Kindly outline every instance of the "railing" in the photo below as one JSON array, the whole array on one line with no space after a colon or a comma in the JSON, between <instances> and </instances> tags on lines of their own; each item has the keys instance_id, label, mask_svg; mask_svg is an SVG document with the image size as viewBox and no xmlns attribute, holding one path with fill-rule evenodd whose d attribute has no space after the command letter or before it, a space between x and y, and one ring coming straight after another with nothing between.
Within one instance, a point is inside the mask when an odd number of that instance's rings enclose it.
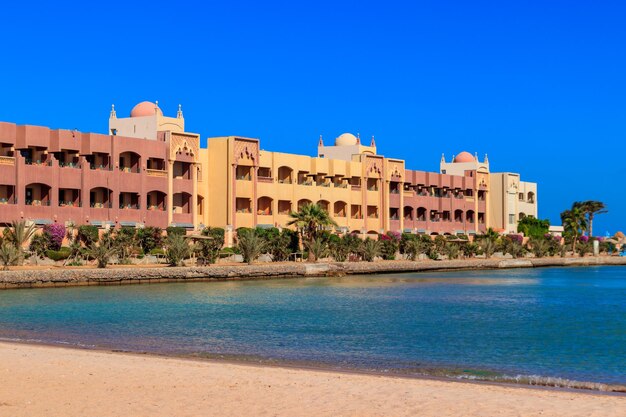
<instances>
[{"instance_id":1,"label":"railing","mask_svg":"<svg viewBox=\"0 0 626 417\"><path fill-rule=\"evenodd\" d=\"M61 167L76 168L80 168L80 164L79 163L69 162L63 162L59 161L59 166Z\"/></svg>"},{"instance_id":2,"label":"railing","mask_svg":"<svg viewBox=\"0 0 626 417\"><path fill-rule=\"evenodd\" d=\"M90 206L92 208L112 208L112 203L108 202L106 203L91 203Z\"/></svg>"},{"instance_id":3,"label":"railing","mask_svg":"<svg viewBox=\"0 0 626 417\"><path fill-rule=\"evenodd\" d=\"M4 156L0 156L0 165L14 166L15 164L15 159L14 157Z\"/></svg>"},{"instance_id":4,"label":"railing","mask_svg":"<svg viewBox=\"0 0 626 417\"><path fill-rule=\"evenodd\" d=\"M50 206L50 201L32 200L26 200L25 204L27 205L34 206Z\"/></svg>"},{"instance_id":5,"label":"railing","mask_svg":"<svg viewBox=\"0 0 626 417\"><path fill-rule=\"evenodd\" d=\"M90 169L93 170L111 171L113 170L112 166L107 166L100 164L101 165L90 164Z\"/></svg>"},{"instance_id":6,"label":"railing","mask_svg":"<svg viewBox=\"0 0 626 417\"><path fill-rule=\"evenodd\" d=\"M52 164L52 160L43 161L39 160L34 160L30 158L26 158L25 160L25 164L28 165L47 166L51 166Z\"/></svg>"},{"instance_id":7,"label":"railing","mask_svg":"<svg viewBox=\"0 0 626 417\"><path fill-rule=\"evenodd\" d=\"M67 201L59 201L59 207L82 207L82 203L81 202Z\"/></svg>"},{"instance_id":8,"label":"railing","mask_svg":"<svg viewBox=\"0 0 626 417\"><path fill-rule=\"evenodd\" d=\"M163 178L167 177L167 170L147 169L146 168L146 173L148 176L159 177Z\"/></svg>"}]
</instances>

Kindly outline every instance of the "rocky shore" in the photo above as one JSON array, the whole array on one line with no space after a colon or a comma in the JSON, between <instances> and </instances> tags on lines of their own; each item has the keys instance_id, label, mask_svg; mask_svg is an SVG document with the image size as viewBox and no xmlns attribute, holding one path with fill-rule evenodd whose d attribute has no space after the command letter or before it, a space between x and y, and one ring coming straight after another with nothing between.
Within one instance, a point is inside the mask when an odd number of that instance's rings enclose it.
<instances>
[{"instance_id":1,"label":"rocky shore","mask_svg":"<svg viewBox=\"0 0 626 417\"><path fill-rule=\"evenodd\" d=\"M202 267L120 267L104 269L79 268L25 269L0 272L0 289L73 286L88 285L117 285L174 282L269 279L282 278L338 276L360 274L374 274L408 272L516 268L563 266L626 265L626 257L599 257L569 258L481 259L434 261L409 261L349 262L342 263L330 262L307 263L303 262L275 263L261 263L253 265L217 265Z\"/></svg>"}]
</instances>

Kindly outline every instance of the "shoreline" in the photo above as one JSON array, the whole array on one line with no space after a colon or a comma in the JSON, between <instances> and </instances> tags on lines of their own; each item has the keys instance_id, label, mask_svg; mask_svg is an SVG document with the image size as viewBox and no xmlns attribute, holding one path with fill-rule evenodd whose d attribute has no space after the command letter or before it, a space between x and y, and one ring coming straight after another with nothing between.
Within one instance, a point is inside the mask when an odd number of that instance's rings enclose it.
<instances>
[{"instance_id":1,"label":"shoreline","mask_svg":"<svg viewBox=\"0 0 626 417\"><path fill-rule=\"evenodd\" d=\"M155 283L206 281L251 280L309 277L318 277L416 272L507 269L520 268L600 266L626 266L626 257L600 256L579 258L539 258L505 259L501 258L429 261L406 261L402 260L370 262L323 262L313 263L299 262L277 263L259 263L251 265L216 265L201 267L174 267L152 266L119 267L102 269L92 268L73 268L69 267L57 268L16 269L7 271L0 271L0 289L38 288L103 285L131 285Z\"/></svg>"},{"instance_id":2,"label":"shoreline","mask_svg":"<svg viewBox=\"0 0 626 417\"><path fill-rule=\"evenodd\" d=\"M503 415L586 416L591 415L620 416L626 401L623 394L473 381L410 377L294 367L190 358L167 357L148 354L119 352L19 343L0 342L0 356L4 359L0 374L13 383L0 385L0 411L16 417L30 415L65 416L81 416L95 409L102 415L149 415L153 416L190 415L356 415L429 416L452 415Z\"/></svg>"},{"instance_id":3,"label":"shoreline","mask_svg":"<svg viewBox=\"0 0 626 417\"><path fill-rule=\"evenodd\" d=\"M626 385L596 382L567 380L559 377L544 377L544 379L567 381L578 386L566 386L547 383L538 383L518 382L511 380L482 379L469 377L459 377L422 373L400 372L400 370L382 370L366 369L355 367L342 367L328 363L317 363L244 356L244 355L228 355L207 353L203 355L193 354L173 354L145 351L137 351L104 347L73 344L66 342L48 342L40 340L29 340L0 338L0 349L3 344L21 346L36 346L73 351L86 351L117 355L126 355L145 358L170 359L204 363L248 366L259 368L274 368L299 371L326 372L335 374L357 375L412 380L424 380L450 383L469 384L525 389L546 390L550 391L614 396L626 398ZM602 386L606 389L591 388L591 386Z\"/></svg>"}]
</instances>

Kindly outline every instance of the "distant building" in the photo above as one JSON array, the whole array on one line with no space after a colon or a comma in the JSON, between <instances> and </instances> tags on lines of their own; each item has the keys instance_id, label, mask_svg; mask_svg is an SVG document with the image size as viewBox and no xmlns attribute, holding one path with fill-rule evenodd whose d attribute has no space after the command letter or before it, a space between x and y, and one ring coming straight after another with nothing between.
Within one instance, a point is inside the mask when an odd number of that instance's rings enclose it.
<instances>
[{"instance_id":1,"label":"distant building","mask_svg":"<svg viewBox=\"0 0 626 417\"><path fill-rule=\"evenodd\" d=\"M109 135L0 123L0 224L22 219L41 224L56 222L95 225L101 227L181 226L191 229L207 226L223 227L230 231L240 227L287 227L290 213L308 203L319 203L339 225L339 231L375 234L389 231L429 234L474 234L484 232L488 227L507 232L515 230L517 221L524 215L537 215L537 184L519 181L519 174L489 172L489 162L463 151L447 163L442 155L440 173L406 169L404 160L378 155L374 138L365 146L359 137L346 132L327 145L320 136L316 157L261 150L259 139L234 136L209 138L207 148L200 148L199 134L186 132L182 109L173 117L165 117L157 103L143 102L133 108L129 117L118 117L114 107L109 115Z\"/></svg>"}]
</instances>

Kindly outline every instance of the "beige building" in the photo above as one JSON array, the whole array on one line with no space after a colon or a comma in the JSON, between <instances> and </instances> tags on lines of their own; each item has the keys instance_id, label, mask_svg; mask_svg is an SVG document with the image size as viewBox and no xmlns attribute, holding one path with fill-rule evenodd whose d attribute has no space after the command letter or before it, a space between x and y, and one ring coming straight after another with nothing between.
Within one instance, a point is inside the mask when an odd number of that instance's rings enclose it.
<instances>
[{"instance_id":1,"label":"beige building","mask_svg":"<svg viewBox=\"0 0 626 417\"><path fill-rule=\"evenodd\" d=\"M491 173L491 203L490 208L491 216L489 225L495 230L507 233L513 233L517 232L517 222L526 216L532 216L536 218L538 215L537 192L537 184L529 182L521 181L520 174L514 173Z\"/></svg>"}]
</instances>

